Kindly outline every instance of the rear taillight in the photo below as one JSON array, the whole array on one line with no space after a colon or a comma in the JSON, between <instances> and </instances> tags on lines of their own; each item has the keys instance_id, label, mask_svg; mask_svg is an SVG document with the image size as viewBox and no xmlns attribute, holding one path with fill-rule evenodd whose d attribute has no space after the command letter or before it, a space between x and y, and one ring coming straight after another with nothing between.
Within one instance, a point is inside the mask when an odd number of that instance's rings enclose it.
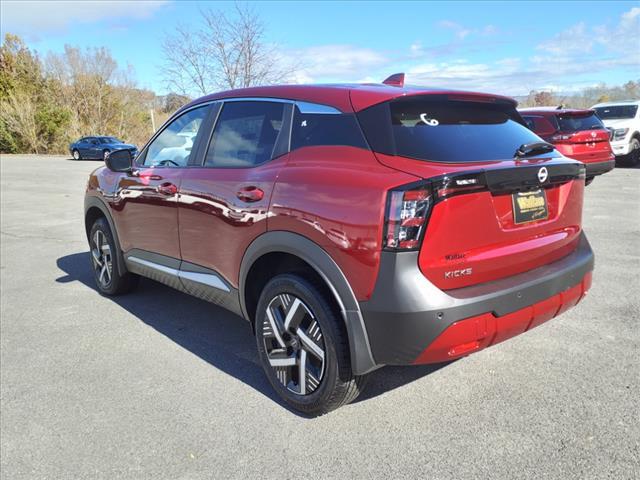
<instances>
[{"instance_id":1,"label":"rear taillight","mask_svg":"<svg viewBox=\"0 0 640 480\"><path fill-rule=\"evenodd\" d=\"M384 242L384 248L388 250L414 250L419 248L422 236L427 223L433 202L431 189L427 183L413 184L389 191L387 201L387 206Z\"/></svg>"},{"instance_id":2,"label":"rear taillight","mask_svg":"<svg viewBox=\"0 0 640 480\"><path fill-rule=\"evenodd\" d=\"M557 134L555 135L554 135L550 138L552 142L558 143L567 142L571 141L572 139L575 134Z\"/></svg>"}]
</instances>

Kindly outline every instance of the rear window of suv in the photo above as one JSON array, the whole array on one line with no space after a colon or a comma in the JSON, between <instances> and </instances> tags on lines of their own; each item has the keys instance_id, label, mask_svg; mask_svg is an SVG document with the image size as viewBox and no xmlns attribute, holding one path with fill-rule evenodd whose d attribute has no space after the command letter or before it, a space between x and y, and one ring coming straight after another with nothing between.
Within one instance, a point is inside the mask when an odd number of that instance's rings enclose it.
<instances>
[{"instance_id":1,"label":"rear window of suv","mask_svg":"<svg viewBox=\"0 0 640 480\"><path fill-rule=\"evenodd\" d=\"M541 141L538 136L526 128L514 107L510 104L447 100L416 97L396 100L371 107L359 113L358 116L368 141L374 150L383 153L428 161L458 163L493 160L511 159L522 144Z\"/></svg>"},{"instance_id":2,"label":"rear window of suv","mask_svg":"<svg viewBox=\"0 0 640 480\"><path fill-rule=\"evenodd\" d=\"M593 113L583 115L577 115L573 114L569 115L559 115L557 119L559 126L559 130L563 132L573 132L597 129L603 129L605 128L600 119Z\"/></svg>"},{"instance_id":3,"label":"rear window of suv","mask_svg":"<svg viewBox=\"0 0 640 480\"><path fill-rule=\"evenodd\" d=\"M613 106L599 107L595 108L597 114L600 119L629 119L634 118L636 114L638 109L638 105L619 105Z\"/></svg>"}]
</instances>

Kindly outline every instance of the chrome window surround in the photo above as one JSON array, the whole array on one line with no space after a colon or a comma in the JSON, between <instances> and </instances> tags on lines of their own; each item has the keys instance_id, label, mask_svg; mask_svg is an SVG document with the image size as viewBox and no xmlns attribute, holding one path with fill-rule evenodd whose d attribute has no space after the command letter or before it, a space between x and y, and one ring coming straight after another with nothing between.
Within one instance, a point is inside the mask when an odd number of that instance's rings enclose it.
<instances>
[{"instance_id":1,"label":"chrome window surround","mask_svg":"<svg viewBox=\"0 0 640 480\"><path fill-rule=\"evenodd\" d=\"M143 159L146 155L148 146L177 118L195 109L218 103L223 104L227 102L271 102L292 104L297 107L301 114L320 114L339 115L344 113L336 108L327 105L289 99L266 97L235 97L231 98L224 98L212 100L194 105L187 109L176 112L168 119L164 123L153 135L140 151L134 160L134 164L139 168L145 168L144 164L138 163L138 160ZM205 152L207 151L220 114L222 109L221 108L213 122L211 131ZM290 151L291 132L290 130L289 135L289 149ZM191 164L180 168L192 168Z\"/></svg>"},{"instance_id":2,"label":"chrome window surround","mask_svg":"<svg viewBox=\"0 0 640 480\"><path fill-rule=\"evenodd\" d=\"M237 97L232 98L224 98L216 101L225 103L228 102L265 102L286 103L293 104L298 107L299 111L304 114L340 114L344 113L334 107L332 107L327 105L295 100L269 97Z\"/></svg>"}]
</instances>

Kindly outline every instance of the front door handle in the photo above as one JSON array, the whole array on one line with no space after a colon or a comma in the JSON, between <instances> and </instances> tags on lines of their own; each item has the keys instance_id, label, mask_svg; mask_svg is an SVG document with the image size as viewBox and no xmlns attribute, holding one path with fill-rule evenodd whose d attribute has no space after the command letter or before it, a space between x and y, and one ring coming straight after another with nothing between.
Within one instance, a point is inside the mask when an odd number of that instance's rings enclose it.
<instances>
[{"instance_id":1,"label":"front door handle","mask_svg":"<svg viewBox=\"0 0 640 480\"><path fill-rule=\"evenodd\" d=\"M236 194L237 198L242 201L250 203L259 201L263 199L264 195L264 191L256 186L247 186L239 189Z\"/></svg>"},{"instance_id":2,"label":"front door handle","mask_svg":"<svg viewBox=\"0 0 640 480\"><path fill-rule=\"evenodd\" d=\"M156 189L158 193L166 195L174 195L178 192L177 186L169 182L165 182L157 186Z\"/></svg>"}]
</instances>

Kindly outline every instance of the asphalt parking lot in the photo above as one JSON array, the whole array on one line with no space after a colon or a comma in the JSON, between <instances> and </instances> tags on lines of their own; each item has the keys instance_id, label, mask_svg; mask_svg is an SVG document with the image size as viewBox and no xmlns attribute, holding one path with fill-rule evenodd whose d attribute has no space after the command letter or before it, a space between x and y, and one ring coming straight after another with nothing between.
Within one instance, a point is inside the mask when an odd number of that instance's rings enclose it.
<instances>
[{"instance_id":1,"label":"asphalt parking lot","mask_svg":"<svg viewBox=\"0 0 640 480\"><path fill-rule=\"evenodd\" d=\"M640 169L617 169L586 188L584 226L597 257L592 291L579 306L551 322L517 338L457 362L441 367L384 368L374 373L367 392L358 401L321 418L307 419L289 411L275 398L258 362L248 324L216 307L151 281L142 281L137 293L116 299L104 298L94 291L82 218L83 192L87 176L100 162L67 160L63 157L1 156L1 279L0 371L1 479L46 478L406 478L460 479L473 478L528 478L631 479L640 477L640 195Z\"/></svg>"}]
</instances>

